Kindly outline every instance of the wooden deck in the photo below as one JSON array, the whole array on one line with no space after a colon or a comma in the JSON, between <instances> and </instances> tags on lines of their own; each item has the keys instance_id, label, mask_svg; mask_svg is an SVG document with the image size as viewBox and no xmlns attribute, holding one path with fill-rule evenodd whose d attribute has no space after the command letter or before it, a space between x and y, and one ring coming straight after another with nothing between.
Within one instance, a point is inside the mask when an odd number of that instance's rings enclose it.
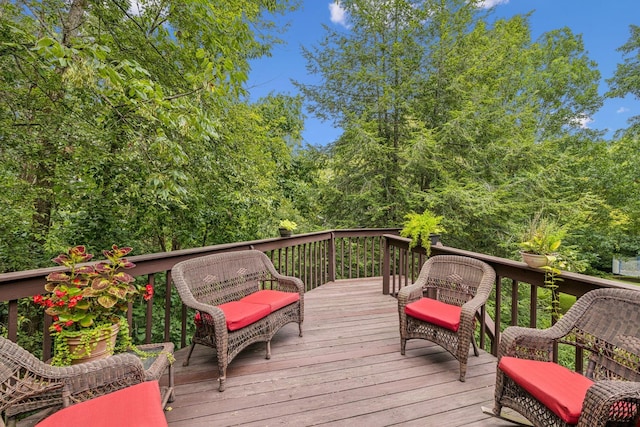
<instances>
[{"instance_id":1,"label":"wooden deck","mask_svg":"<svg viewBox=\"0 0 640 427\"><path fill-rule=\"evenodd\" d=\"M298 337L297 323L286 325L272 340L272 359L264 359L264 343L250 346L230 364L227 374L226 392L217 392L217 370L213 349L197 345L189 367L182 367L187 348L177 352L175 367L176 397L166 414L170 427L223 426L303 426L320 425L366 427L398 425L409 426L513 426L508 422L483 414L481 406L492 407L496 362L492 355L482 352L479 358L470 356L466 383L458 382L458 362L440 347L423 340L408 341L406 356L400 355L397 304L395 298L382 295L381 279L360 279L326 284L305 295L304 337Z\"/></svg>"}]
</instances>

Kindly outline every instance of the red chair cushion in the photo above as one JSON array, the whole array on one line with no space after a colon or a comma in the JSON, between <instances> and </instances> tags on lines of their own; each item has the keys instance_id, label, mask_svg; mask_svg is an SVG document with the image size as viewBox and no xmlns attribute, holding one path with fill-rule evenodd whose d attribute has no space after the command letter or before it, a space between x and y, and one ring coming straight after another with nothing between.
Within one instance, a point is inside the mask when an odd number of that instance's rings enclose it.
<instances>
[{"instance_id":1,"label":"red chair cushion","mask_svg":"<svg viewBox=\"0 0 640 427\"><path fill-rule=\"evenodd\" d=\"M270 306L265 304L256 304L238 301L232 301L218 306L224 313L228 331L234 331L240 329L253 323L269 315L271 311Z\"/></svg>"},{"instance_id":2,"label":"red chair cushion","mask_svg":"<svg viewBox=\"0 0 640 427\"><path fill-rule=\"evenodd\" d=\"M51 415L36 425L36 427L110 427L114 426L161 427L168 425L162 407L159 386L157 381L147 381L86 401L65 408Z\"/></svg>"},{"instance_id":3,"label":"red chair cushion","mask_svg":"<svg viewBox=\"0 0 640 427\"><path fill-rule=\"evenodd\" d=\"M422 298L417 301L410 303L405 306L405 313L414 318L457 332L460 322L461 307L444 303L434 299L428 298Z\"/></svg>"},{"instance_id":4,"label":"red chair cushion","mask_svg":"<svg viewBox=\"0 0 640 427\"><path fill-rule=\"evenodd\" d=\"M594 382L580 374L555 363L522 359L511 357L502 357L499 364L498 368L545 406L551 410L568 424L577 424L587 390Z\"/></svg>"},{"instance_id":5,"label":"red chair cushion","mask_svg":"<svg viewBox=\"0 0 640 427\"><path fill-rule=\"evenodd\" d=\"M300 298L299 293L286 292L274 290L261 290L251 294L241 299L240 301L244 302L269 305L271 309L271 313L290 304L297 302Z\"/></svg>"}]
</instances>

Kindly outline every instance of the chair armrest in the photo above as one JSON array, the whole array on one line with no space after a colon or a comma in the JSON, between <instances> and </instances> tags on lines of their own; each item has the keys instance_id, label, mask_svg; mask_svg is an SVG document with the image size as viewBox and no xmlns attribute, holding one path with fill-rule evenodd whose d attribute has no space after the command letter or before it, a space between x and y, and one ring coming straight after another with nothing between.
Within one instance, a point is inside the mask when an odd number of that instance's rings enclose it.
<instances>
[{"instance_id":1,"label":"chair armrest","mask_svg":"<svg viewBox=\"0 0 640 427\"><path fill-rule=\"evenodd\" d=\"M461 324L464 322L471 322L475 318L476 314L481 307L485 304L488 298L488 293L477 293L473 298L462 305L461 310Z\"/></svg>"},{"instance_id":2,"label":"chair armrest","mask_svg":"<svg viewBox=\"0 0 640 427\"><path fill-rule=\"evenodd\" d=\"M141 360L133 354L122 353L98 360L68 367L58 368L67 371L68 376L64 381L64 387L62 392L63 406L67 406L115 391L145 381L144 367Z\"/></svg>"},{"instance_id":3,"label":"chair armrest","mask_svg":"<svg viewBox=\"0 0 640 427\"><path fill-rule=\"evenodd\" d=\"M577 425L580 427L605 426L609 420L624 421L632 421L640 410L640 382L609 380L601 380L595 382L587 391L583 405L582 413Z\"/></svg>"},{"instance_id":4,"label":"chair armrest","mask_svg":"<svg viewBox=\"0 0 640 427\"><path fill-rule=\"evenodd\" d=\"M516 326L509 326L503 332L501 336L498 352L498 360L504 356L509 356L532 360L549 361L553 361L553 342L562 336L555 336L551 328L541 330Z\"/></svg>"},{"instance_id":5,"label":"chair armrest","mask_svg":"<svg viewBox=\"0 0 640 427\"><path fill-rule=\"evenodd\" d=\"M279 274L273 276L278 281L278 290L286 292L299 293L301 296L304 295L304 285L302 281L298 278L291 276L286 276Z\"/></svg>"},{"instance_id":6,"label":"chair armrest","mask_svg":"<svg viewBox=\"0 0 640 427\"><path fill-rule=\"evenodd\" d=\"M196 300L190 292L184 295L181 295L182 303L186 306L199 311L210 316L210 319L202 319L203 323L211 326L223 336L227 334L226 318L222 310L217 306L200 302Z\"/></svg>"},{"instance_id":7,"label":"chair armrest","mask_svg":"<svg viewBox=\"0 0 640 427\"><path fill-rule=\"evenodd\" d=\"M271 275L278 283L279 290L287 292L297 292L303 295L304 293L304 284L301 279L293 276L287 276L282 274L278 272L272 262L268 260L265 255L265 260L264 264L267 269Z\"/></svg>"},{"instance_id":8,"label":"chair armrest","mask_svg":"<svg viewBox=\"0 0 640 427\"><path fill-rule=\"evenodd\" d=\"M419 300L423 295L423 284L419 282L414 283L414 284L401 288L398 293L397 298L399 307L403 307L412 302Z\"/></svg>"}]
</instances>

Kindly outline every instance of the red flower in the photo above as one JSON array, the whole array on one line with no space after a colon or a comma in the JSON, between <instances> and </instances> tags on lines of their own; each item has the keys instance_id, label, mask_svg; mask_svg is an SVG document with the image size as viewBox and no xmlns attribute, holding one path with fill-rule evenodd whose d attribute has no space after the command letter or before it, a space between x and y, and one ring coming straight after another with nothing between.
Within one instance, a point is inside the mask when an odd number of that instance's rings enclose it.
<instances>
[{"instance_id":1,"label":"red flower","mask_svg":"<svg viewBox=\"0 0 640 427\"><path fill-rule=\"evenodd\" d=\"M59 324L54 324L53 326L56 332L61 332L62 330L62 326Z\"/></svg>"},{"instance_id":2,"label":"red flower","mask_svg":"<svg viewBox=\"0 0 640 427\"><path fill-rule=\"evenodd\" d=\"M145 301L149 301L153 296L154 294L154 290L152 285L151 284L147 284L145 287L145 292L143 296L143 297Z\"/></svg>"},{"instance_id":3,"label":"red flower","mask_svg":"<svg viewBox=\"0 0 640 427\"><path fill-rule=\"evenodd\" d=\"M40 305L44 305L43 296L41 295L35 295L33 298L34 303Z\"/></svg>"}]
</instances>

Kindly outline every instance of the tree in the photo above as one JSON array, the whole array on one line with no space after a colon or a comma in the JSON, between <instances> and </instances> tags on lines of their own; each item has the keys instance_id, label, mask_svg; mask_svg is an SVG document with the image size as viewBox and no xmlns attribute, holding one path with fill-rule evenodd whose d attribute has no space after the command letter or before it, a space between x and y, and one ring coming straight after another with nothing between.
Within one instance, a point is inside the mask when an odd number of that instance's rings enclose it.
<instances>
[{"instance_id":1,"label":"tree","mask_svg":"<svg viewBox=\"0 0 640 427\"><path fill-rule=\"evenodd\" d=\"M250 60L268 53L271 45L277 41L274 23L265 18L265 13L280 14L296 6L296 1L259 1L235 0L219 5L199 0L186 3L164 2L137 2L138 10L123 2L67 1L44 1L2 2L0 17L0 131L2 170L8 192L16 194L21 203L7 205L9 216L0 219L0 228L9 230L15 238L11 244L31 248L30 268L41 254L56 252L71 244L86 242L95 249L120 241L150 250L166 250L214 240L239 237L238 233L203 231L209 218L236 211L239 196L268 187L275 188L273 175L266 174L253 180L230 176L247 173L251 176L269 169L269 165L254 171L240 165L261 164L270 158L263 154L285 149L287 140L296 137L296 129L273 136L260 115L266 108L253 106L242 99ZM248 129L254 130L253 141L260 140L256 148L243 141ZM280 198L274 191L264 193L266 206L274 203L267 198ZM253 236L256 225L239 232L242 237ZM228 196L212 204L221 190ZM9 259L3 265L17 264Z\"/></svg>"},{"instance_id":2,"label":"tree","mask_svg":"<svg viewBox=\"0 0 640 427\"><path fill-rule=\"evenodd\" d=\"M444 217L447 243L470 249L508 255L501 244L542 205L563 211L556 200L555 179L573 183L562 172L575 160L563 154L563 141L583 133L580 121L595 112L602 102L597 92L598 70L585 53L581 38L566 29L551 31L532 42L527 16L489 21L491 11L479 9L480 3L459 0L374 2L357 0L340 3L350 16L349 28L343 32L326 28L326 37L317 48L303 50L309 70L322 76L318 86L298 85L309 100L310 111L341 126L345 133L330 147L329 172L323 198L327 219L340 226L368 225L397 226L403 213L430 209Z\"/></svg>"},{"instance_id":3,"label":"tree","mask_svg":"<svg viewBox=\"0 0 640 427\"><path fill-rule=\"evenodd\" d=\"M621 52L626 56L622 64L618 64L615 72L612 78L608 79L607 82L610 86L610 90L606 94L607 97L623 97L627 95L631 95L640 100L640 26L630 25L630 36L628 41L617 50ZM640 115L631 118L629 123L630 127L625 131L633 137L638 138L640 134Z\"/></svg>"},{"instance_id":4,"label":"tree","mask_svg":"<svg viewBox=\"0 0 640 427\"><path fill-rule=\"evenodd\" d=\"M338 191L327 196L327 204L336 210L328 215L335 221L349 222L353 225L384 225L396 224L402 219L402 208L405 199L400 171L401 167L400 150L408 131L407 120L412 115L408 107L420 73L423 52L421 39L423 22L427 17L427 10L416 6L415 2L403 0L374 1L366 0L352 0L339 3L350 16L350 30L344 34L325 27L327 35L315 50L302 49L310 71L323 76L319 86L296 84L309 101L311 111L324 118L330 118L346 131L334 146L332 170L334 174L329 185Z\"/></svg>"}]
</instances>

